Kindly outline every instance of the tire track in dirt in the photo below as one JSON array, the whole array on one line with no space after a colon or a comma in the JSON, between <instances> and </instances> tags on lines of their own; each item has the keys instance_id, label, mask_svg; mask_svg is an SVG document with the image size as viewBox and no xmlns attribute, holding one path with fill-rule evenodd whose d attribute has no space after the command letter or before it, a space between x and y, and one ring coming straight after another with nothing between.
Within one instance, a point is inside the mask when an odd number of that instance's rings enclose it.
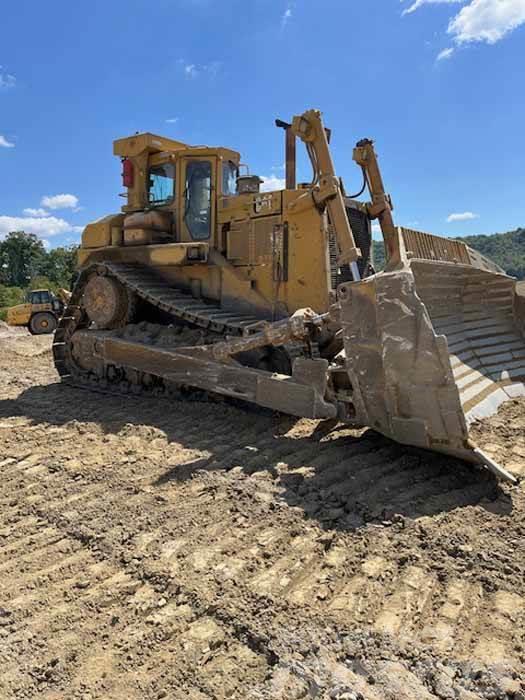
<instances>
[{"instance_id":1,"label":"tire track in dirt","mask_svg":"<svg viewBox=\"0 0 525 700\"><path fill-rule=\"evenodd\" d=\"M165 402L112 399L48 383L13 393L11 385L0 405L0 433L2 482L0 492L0 633L0 689L8 697L158 698L191 698L300 697L317 683L322 698L343 682L368 698L439 697L439 684L481 698L487 688L519 687L524 662L524 490L501 488L487 475L443 457L406 450L374 434L338 429L325 435L314 421L293 421L222 405L173 402L168 413ZM524 411L516 405L510 412L518 423ZM27 370L34 358L21 358Z\"/></svg>"}]
</instances>

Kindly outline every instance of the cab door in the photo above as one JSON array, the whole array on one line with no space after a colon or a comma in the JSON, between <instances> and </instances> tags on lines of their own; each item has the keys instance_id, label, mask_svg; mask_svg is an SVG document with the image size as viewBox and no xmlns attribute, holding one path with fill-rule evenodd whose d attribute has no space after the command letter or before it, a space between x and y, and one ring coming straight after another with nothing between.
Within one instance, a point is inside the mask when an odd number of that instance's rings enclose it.
<instances>
[{"instance_id":1,"label":"cab door","mask_svg":"<svg viewBox=\"0 0 525 700\"><path fill-rule=\"evenodd\" d=\"M181 182L182 186L179 228L182 242L208 242L214 246L216 214L217 168L217 159L213 157L196 156L182 159L182 173Z\"/></svg>"}]
</instances>

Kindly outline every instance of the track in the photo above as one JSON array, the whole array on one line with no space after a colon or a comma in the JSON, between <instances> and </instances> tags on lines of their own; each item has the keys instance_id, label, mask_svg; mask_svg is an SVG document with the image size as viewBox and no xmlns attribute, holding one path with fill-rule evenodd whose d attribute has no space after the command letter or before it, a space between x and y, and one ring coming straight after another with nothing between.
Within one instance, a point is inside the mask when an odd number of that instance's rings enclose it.
<instances>
[{"instance_id":1,"label":"track","mask_svg":"<svg viewBox=\"0 0 525 700\"><path fill-rule=\"evenodd\" d=\"M359 432L239 409L227 404L201 404L173 400L170 409L154 398L103 397L58 383L41 339L24 338L23 342L9 338L9 353L0 357L0 698L128 700L230 698L248 699L336 698L397 699L517 697L525 691L525 489L500 487L488 475L441 456L409 451L372 432ZM525 471L525 402L506 404L501 414L477 429L476 439L515 472Z\"/></svg>"},{"instance_id":2,"label":"track","mask_svg":"<svg viewBox=\"0 0 525 700\"><path fill-rule=\"evenodd\" d=\"M53 337L52 352L56 370L64 382L108 393L126 394L130 392L161 395L175 388L167 385L161 377L145 376L128 366L110 367L100 367L98 372L86 367L74 357L74 337L76 332L88 328L89 320L81 302L88 281L92 275L108 276L118 281L128 294L127 305L131 316L136 317L137 304L146 302L149 309L148 318L155 312L163 314L163 324L155 325L135 318L126 326L126 319L122 318L123 334L137 341L139 336L147 338L147 343L172 347L193 340L193 344L215 342L229 337L248 336L261 330L261 324L268 325L266 320L237 311L227 311L209 301L193 298L191 294L180 289L172 287L148 269L140 266L106 262L93 264L80 272L70 299ZM267 362L262 367L276 371L290 372L292 358L311 353L316 344L291 341L285 348L266 350L267 354L258 350L250 355L253 363ZM186 341L178 337L182 333ZM250 353L244 353L245 359Z\"/></svg>"}]
</instances>

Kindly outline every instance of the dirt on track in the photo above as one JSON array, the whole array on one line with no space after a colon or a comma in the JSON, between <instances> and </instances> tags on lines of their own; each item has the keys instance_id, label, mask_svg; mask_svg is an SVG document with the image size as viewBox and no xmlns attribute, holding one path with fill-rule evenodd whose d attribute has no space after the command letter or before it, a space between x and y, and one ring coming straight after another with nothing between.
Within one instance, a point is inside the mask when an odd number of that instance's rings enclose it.
<instances>
[{"instance_id":1,"label":"dirt on track","mask_svg":"<svg viewBox=\"0 0 525 700\"><path fill-rule=\"evenodd\" d=\"M207 699L292 700L303 698L386 700L525 698L525 488L498 485L490 475L443 456L406 449L370 431L355 431L339 426L330 432L323 423L261 413L227 404L114 398L60 385L52 366L49 339L1 328L0 338L0 698L63 700ZM475 430L475 439L511 471L525 475L525 401L514 401Z\"/></svg>"}]
</instances>

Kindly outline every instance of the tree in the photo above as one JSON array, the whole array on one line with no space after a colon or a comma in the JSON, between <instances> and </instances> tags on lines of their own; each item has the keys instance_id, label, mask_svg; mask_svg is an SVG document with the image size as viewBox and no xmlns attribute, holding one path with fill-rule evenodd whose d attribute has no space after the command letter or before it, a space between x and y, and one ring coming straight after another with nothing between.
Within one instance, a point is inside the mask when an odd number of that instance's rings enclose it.
<instances>
[{"instance_id":1,"label":"tree","mask_svg":"<svg viewBox=\"0 0 525 700\"><path fill-rule=\"evenodd\" d=\"M31 279L28 286L28 290L34 290L41 289L46 290L46 289L56 293L59 285L56 284L50 280L47 276L43 275L37 275Z\"/></svg>"},{"instance_id":2,"label":"tree","mask_svg":"<svg viewBox=\"0 0 525 700\"><path fill-rule=\"evenodd\" d=\"M24 291L17 287L8 287L0 284L0 307L7 307L16 305L22 303L24 299Z\"/></svg>"},{"instance_id":3,"label":"tree","mask_svg":"<svg viewBox=\"0 0 525 700\"><path fill-rule=\"evenodd\" d=\"M375 270L379 271L383 269L386 261L385 256L385 249L383 241L379 241L373 240L373 265Z\"/></svg>"},{"instance_id":4,"label":"tree","mask_svg":"<svg viewBox=\"0 0 525 700\"><path fill-rule=\"evenodd\" d=\"M39 273L46 257L46 253L43 243L36 235L26 233L22 231L10 232L5 239L0 242L0 281L8 286L23 287L27 286L31 278Z\"/></svg>"},{"instance_id":5,"label":"tree","mask_svg":"<svg viewBox=\"0 0 525 700\"><path fill-rule=\"evenodd\" d=\"M23 290L17 287L8 287L0 284L0 320L5 321L8 307L23 303L25 295Z\"/></svg>"},{"instance_id":6,"label":"tree","mask_svg":"<svg viewBox=\"0 0 525 700\"><path fill-rule=\"evenodd\" d=\"M46 255L40 270L41 275L47 277L55 286L69 288L71 280L76 267L78 246L70 246L66 247L59 247L48 251Z\"/></svg>"}]
</instances>

